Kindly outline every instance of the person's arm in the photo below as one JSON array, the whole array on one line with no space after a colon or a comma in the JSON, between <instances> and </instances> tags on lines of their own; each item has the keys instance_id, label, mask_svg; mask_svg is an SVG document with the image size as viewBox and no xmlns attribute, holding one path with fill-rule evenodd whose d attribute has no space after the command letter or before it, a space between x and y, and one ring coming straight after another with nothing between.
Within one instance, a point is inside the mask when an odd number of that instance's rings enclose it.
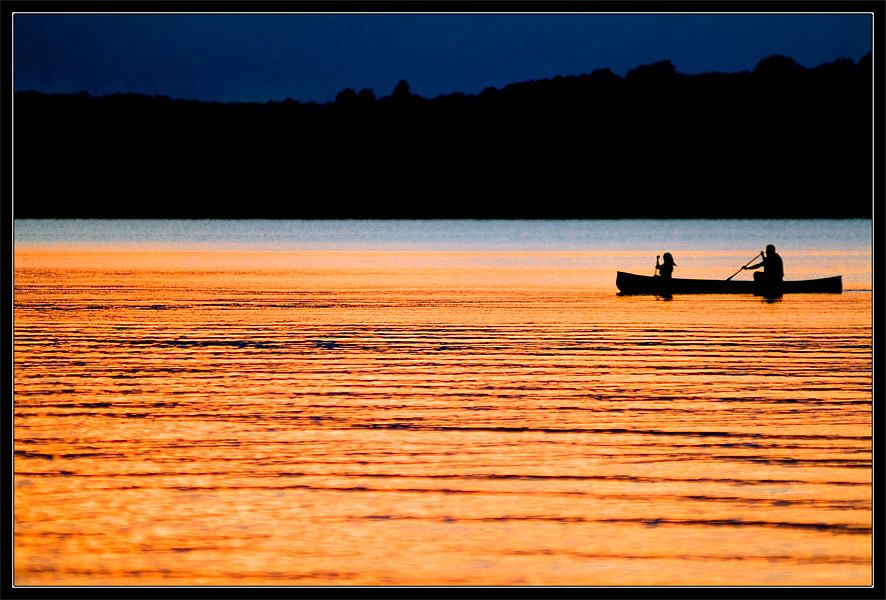
<instances>
[{"instance_id":1,"label":"person's arm","mask_svg":"<svg viewBox=\"0 0 886 600\"><path fill-rule=\"evenodd\" d=\"M760 258L761 256L761 261L755 265L747 266L742 267L743 270L752 270L760 268L766 266L766 259L765 255L761 251Z\"/></svg>"},{"instance_id":2,"label":"person's arm","mask_svg":"<svg viewBox=\"0 0 886 600\"><path fill-rule=\"evenodd\" d=\"M752 270L760 268L764 266L765 266L765 260L755 265L745 266L741 268L744 270Z\"/></svg>"}]
</instances>

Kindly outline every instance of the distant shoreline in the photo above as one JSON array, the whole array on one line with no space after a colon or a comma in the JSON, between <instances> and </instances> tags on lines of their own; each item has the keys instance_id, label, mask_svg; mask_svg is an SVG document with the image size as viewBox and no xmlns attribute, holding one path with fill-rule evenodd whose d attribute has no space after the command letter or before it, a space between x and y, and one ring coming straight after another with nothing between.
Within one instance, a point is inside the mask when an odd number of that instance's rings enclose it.
<instances>
[{"instance_id":1,"label":"distant shoreline","mask_svg":"<svg viewBox=\"0 0 886 600\"><path fill-rule=\"evenodd\" d=\"M683 75L668 61L640 66L621 77L604 68L589 74L513 84L474 95L451 94L428 100L412 94L403 80L389 96L376 99L372 90L343 90L332 103L273 102L224 104L125 94L99 97L16 92L14 120L14 217L19 218L508 218L604 219L621 218L870 218L872 214L872 56L839 60L808 70L784 55L763 59L752 72Z\"/></svg>"}]
</instances>

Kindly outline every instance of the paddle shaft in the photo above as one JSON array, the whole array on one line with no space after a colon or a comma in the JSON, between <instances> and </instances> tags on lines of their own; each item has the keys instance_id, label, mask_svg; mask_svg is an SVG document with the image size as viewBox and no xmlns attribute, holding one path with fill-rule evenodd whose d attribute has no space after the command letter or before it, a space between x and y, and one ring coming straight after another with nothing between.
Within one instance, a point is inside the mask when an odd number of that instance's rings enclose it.
<instances>
[{"instance_id":1,"label":"paddle shaft","mask_svg":"<svg viewBox=\"0 0 886 600\"><path fill-rule=\"evenodd\" d=\"M758 257L763 256L763 255L762 251L760 254L756 255L749 261L744 265L735 273L729 277L726 281L730 281L730 280L741 272L747 266L752 262L758 258Z\"/></svg>"}]
</instances>

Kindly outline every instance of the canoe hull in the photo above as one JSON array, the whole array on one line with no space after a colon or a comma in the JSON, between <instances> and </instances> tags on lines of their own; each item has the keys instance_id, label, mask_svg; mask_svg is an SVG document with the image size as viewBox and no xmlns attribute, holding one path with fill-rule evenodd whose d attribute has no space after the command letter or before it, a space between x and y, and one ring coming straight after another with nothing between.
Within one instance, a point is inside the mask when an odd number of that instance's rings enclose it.
<instances>
[{"instance_id":1,"label":"canoe hull","mask_svg":"<svg viewBox=\"0 0 886 600\"><path fill-rule=\"evenodd\" d=\"M688 279L673 278L668 282L660 277L646 276L617 271L616 284L621 294L629 295L634 294L670 295L675 294L750 294L766 296L776 296L786 293L842 293L842 280L840 276L809 280L784 281L775 288L761 285L754 281L739 281Z\"/></svg>"}]
</instances>

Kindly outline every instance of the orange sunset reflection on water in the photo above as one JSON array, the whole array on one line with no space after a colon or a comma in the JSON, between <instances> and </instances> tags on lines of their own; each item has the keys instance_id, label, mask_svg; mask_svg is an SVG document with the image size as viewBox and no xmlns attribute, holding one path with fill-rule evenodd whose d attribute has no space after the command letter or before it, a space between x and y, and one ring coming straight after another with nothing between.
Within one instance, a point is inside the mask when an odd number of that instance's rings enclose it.
<instances>
[{"instance_id":1,"label":"orange sunset reflection on water","mask_svg":"<svg viewBox=\"0 0 886 600\"><path fill-rule=\"evenodd\" d=\"M213 251L23 245L16 248L14 297L15 585L871 585L871 341L871 294L794 295L772 303L750 296L617 297L614 288L615 267L650 257L612 252ZM723 274L719 254L677 255L681 268ZM805 269L841 269L838 252L829 263Z\"/></svg>"}]
</instances>

